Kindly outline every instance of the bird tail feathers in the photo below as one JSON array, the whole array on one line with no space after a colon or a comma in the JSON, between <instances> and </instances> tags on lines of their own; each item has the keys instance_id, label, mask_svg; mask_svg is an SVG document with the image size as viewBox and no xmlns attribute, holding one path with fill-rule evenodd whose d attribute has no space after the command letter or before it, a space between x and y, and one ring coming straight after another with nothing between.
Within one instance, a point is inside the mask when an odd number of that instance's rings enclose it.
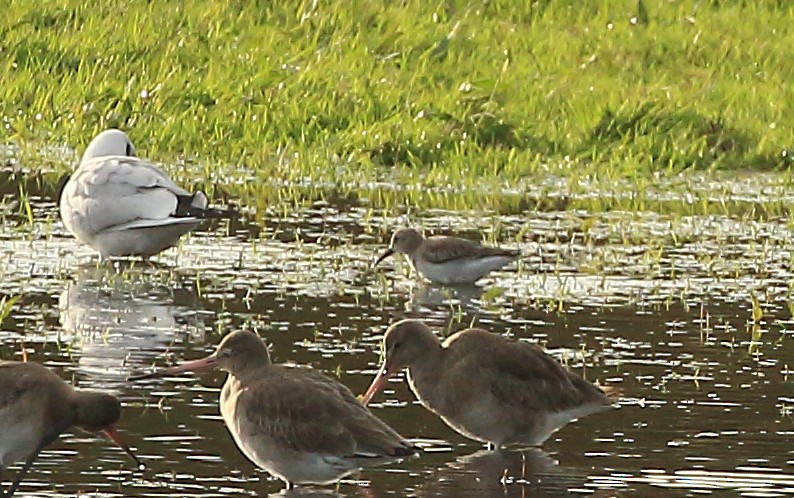
<instances>
[{"instance_id":1,"label":"bird tail feathers","mask_svg":"<svg viewBox=\"0 0 794 498\"><path fill-rule=\"evenodd\" d=\"M179 196L177 206L174 215L176 217L189 217L201 219L226 218L233 218L237 216L237 211L230 208L208 208L208 199L202 191L198 191L194 194L189 196Z\"/></svg>"}]
</instances>

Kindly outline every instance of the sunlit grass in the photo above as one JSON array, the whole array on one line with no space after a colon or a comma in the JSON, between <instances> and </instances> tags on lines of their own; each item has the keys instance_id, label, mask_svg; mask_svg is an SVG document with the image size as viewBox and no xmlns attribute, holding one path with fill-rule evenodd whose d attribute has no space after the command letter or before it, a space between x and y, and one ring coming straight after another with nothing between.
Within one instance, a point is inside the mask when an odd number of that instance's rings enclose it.
<instances>
[{"instance_id":1,"label":"sunlit grass","mask_svg":"<svg viewBox=\"0 0 794 498\"><path fill-rule=\"evenodd\" d=\"M16 144L23 170L67 169L75 158L50 146L63 144L81 150L97 131L113 125L128 130L142 155L164 162L179 181L196 183L211 191L217 186L246 205L262 208L279 203L297 204L337 191L358 193L380 208L406 206L519 210L553 201L525 196L548 178L561 178L570 194L609 189L617 182L639 193L630 199L592 201L593 210L644 209L645 192L662 178L689 170L789 167L794 140L794 70L789 57L794 38L794 7L786 2L618 1L605 3L484 1L398 2L360 0L348 2L104 2L12 0L0 22L0 97L1 141Z\"/></svg>"}]
</instances>

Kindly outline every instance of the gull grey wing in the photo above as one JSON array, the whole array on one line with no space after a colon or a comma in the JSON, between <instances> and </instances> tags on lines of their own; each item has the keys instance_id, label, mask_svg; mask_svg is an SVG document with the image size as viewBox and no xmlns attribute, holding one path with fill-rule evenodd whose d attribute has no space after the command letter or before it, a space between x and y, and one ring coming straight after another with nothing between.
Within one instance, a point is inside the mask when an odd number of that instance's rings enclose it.
<instances>
[{"instance_id":1,"label":"gull grey wing","mask_svg":"<svg viewBox=\"0 0 794 498\"><path fill-rule=\"evenodd\" d=\"M121 156L111 156L98 158L82 165L75 173L74 177L64 192L64 201L81 217L91 230L95 233L132 223L140 227L185 222L174 217L181 198L193 198L192 194L174 184L163 172L149 163L138 158Z\"/></svg>"}]
</instances>

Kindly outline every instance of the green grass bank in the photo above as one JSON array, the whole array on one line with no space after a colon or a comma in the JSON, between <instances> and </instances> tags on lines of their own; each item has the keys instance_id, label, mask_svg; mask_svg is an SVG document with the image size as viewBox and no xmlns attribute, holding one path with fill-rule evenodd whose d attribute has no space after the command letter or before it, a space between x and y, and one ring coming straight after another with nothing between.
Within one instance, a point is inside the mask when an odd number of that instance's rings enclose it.
<instances>
[{"instance_id":1,"label":"green grass bank","mask_svg":"<svg viewBox=\"0 0 794 498\"><path fill-rule=\"evenodd\" d=\"M461 202L482 205L482 192L534 185L548 177L565 178L572 186L629 182L641 190L658 178L686 170L773 169L788 171L794 151L794 2L654 0L575 1L455 0L428 2L422 0L282 1L188 1L11 0L0 19L0 142L11 143L23 170L68 170L74 157L57 155L50 146L66 144L81 151L96 132L111 125L128 131L142 155L166 163L177 178L222 187L254 205L303 187L379 190L371 197L389 199L393 190L371 186L379 182L413 185L416 203L435 192L478 192Z\"/></svg>"}]
</instances>

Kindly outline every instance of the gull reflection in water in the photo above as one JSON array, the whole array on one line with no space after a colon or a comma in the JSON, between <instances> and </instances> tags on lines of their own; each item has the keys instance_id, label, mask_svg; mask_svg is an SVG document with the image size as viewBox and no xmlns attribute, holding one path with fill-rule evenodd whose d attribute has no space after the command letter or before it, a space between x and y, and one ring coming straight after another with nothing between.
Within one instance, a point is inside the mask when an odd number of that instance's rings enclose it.
<instances>
[{"instance_id":1,"label":"gull reflection in water","mask_svg":"<svg viewBox=\"0 0 794 498\"><path fill-rule=\"evenodd\" d=\"M177 277L166 270L143 266L113 266L91 264L76 268L73 281L68 283L59 300L61 330L55 340L72 350L80 371L94 387L111 388L118 386L133 371L149 364L177 341L188 336L203 342L204 327L201 314L196 312L197 300L195 292L181 287Z\"/></svg>"}]
</instances>

